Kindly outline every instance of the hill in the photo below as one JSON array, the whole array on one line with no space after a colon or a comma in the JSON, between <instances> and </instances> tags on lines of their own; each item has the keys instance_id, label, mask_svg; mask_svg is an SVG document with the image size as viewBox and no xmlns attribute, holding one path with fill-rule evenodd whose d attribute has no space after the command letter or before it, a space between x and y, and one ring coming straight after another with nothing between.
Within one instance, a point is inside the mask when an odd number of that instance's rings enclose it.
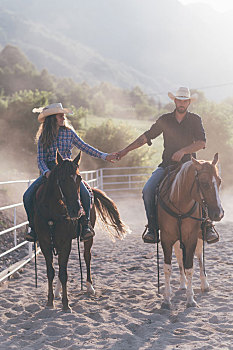
<instances>
[{"instance_id":1,"label":"hill","mask_svg":"<svg viewBox=\"0 0 233 350\"><path fill-rule=\"evenodd\" d=\"M204 89L206 96L219 100L233 95L233 74L232 67L233 45L230 35L232 31L232 13L221 14L216 12L206 5L195 5L184 6L177 0L126 0L97 0L71 0L49 1L23 0L19 3L15 0L1 0L0 29L0 45L4 46L9 43L19 46L23 50L38 69L46 68L52 73L58 76L69 76L80 82L84 80L92 84L102 81L107 81L123 88L139 85L144 91L156 94L161 98L166 99L167 91L180 85L187 85L191 88Z\"/></svg>"},{"instance_id":2,"label":"hill","mask_svg":"<svg viewBox=\"0 0 233 350\"><path fill-rule=\"evenodd\" d=\"M32 63L40 70L46 68L50 73L60 77L70 77L79 83L84 81L93 85L106 81L122 88L131 88L134 86L140 86L148 91L154 91L166 86L166 80L162 79L154 79L126 63L105 57L99 53L93 48L89 47L78 40L71 37L67 34L56 31L44 23L35 23L31 20L27 20L24 16L19 16L17 12L12 12L2 9L0 13L0 43L3 47L8 44L12 44L18 46L27 56Z\"/></svg>"}]
</instances>

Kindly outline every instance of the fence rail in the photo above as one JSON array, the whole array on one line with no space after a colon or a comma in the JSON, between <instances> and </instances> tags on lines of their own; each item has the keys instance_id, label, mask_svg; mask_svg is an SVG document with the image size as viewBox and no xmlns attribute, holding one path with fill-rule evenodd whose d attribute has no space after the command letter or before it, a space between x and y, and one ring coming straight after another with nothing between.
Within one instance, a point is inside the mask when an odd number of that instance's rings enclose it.
<instances>
[{"instance_id":1,"label":"fence rail","mask_svg":"<svg viewBox=\"0 0 233 350\"><path fill-rule=\"evenodd\" d=\"M81 172L82 178L92 187L101 189L108 193L120 193L124 196L129 191L141 190L151 171L152 167L122 167L120 168L104 168L96 170L86 171ZM0 254L0 259L9 255L17 250L27 247L25 256L15 263L13 263L0 272L0 283L4 281L34 258L33 245L32 243L25 241L18 243L17 233L20 228L25 227L24 232L29 221L21 222L17 224L17 208L23 207L23 203L21 202L0 207L0 212L8 210L13 210L13 214L9 215L13 218L14 225L5 229L0 232L0 237L8 234L13 231L12 244L14 246ZM35 180L17 180L15 181L0 181L0 192L2 187L9 186L13 184L17 185L20 184L26 184L25 189ZM38 248L37 255L40 251ZM23 196L23 191L22 193L21 199Z\"/></svg>"}]
</instances>

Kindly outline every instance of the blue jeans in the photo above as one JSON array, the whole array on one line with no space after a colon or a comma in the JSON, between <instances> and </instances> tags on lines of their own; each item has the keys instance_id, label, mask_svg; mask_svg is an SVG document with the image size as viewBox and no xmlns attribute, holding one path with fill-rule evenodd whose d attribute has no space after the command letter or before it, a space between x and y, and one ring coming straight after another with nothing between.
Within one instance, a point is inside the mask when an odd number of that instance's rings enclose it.
<instances>
[{"instance_id":1,"label":"blue jeans","mask_svg":"<svg viewBox=\"0 0 233 350\"><path fill-rule=\"evenodd\" d=\"M43 175L42 175L34 181L28 188L24 194L23 197L23 201L26 213L27 213L28 220L29 222L29 226L32 227L34 226L34 208L33 204L34 200L34 195L39 187L45 180Z\"/></svg>"},{"instance_id":2,"label":"blue jeans","mask_svg":"<svg viewBox=\"0 0 233 350\"><path fill-rule=\"evenodd\" d=\"M150 223L154 224L155 220L155 196L156 188L162 179L164 175L165 169L161 167L158 167L152 174L148 181L146 183L142 191L143 195L144 204L149 225Z\"/></svg>"},{"instance_id":3,"label":"blue jeans","mask_svg":"<svg viewBox=\"0 0 233 350\"><path fill-rule=\"evenodd\" d=\"M91 200L91 196L88 190L83 182L84 181L81 181L80 186L80 192L81 202L83 206L84 210L86 214L86 218L89 220L90 220L90 214Z\"/></svg>"},{"instance_id":4,"label":"blue jeans","mask_svg":"<svg viewBox=\"0 0 233 350\"><path fill-rule=\"evenodd\" d=\"M41 184L45 181L44 176L41 175L41 176L34 181L26 191L23 196L23 200L26 213L27 213L30 228L34 226L34 208L33 204L34 200L34 196L37 190ZM80 185L80 191L81 201L86 214L86 218L89 220L90 219L90 215L91 197L89 192L83 182L81 182Z\"/></svg>"}]
</instances>

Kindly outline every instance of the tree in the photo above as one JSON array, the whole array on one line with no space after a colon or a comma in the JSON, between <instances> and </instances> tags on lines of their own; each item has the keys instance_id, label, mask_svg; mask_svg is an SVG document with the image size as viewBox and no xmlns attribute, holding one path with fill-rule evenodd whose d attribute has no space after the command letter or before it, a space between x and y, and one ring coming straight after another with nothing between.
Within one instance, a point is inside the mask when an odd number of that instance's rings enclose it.
<instances>
[{"instance_id":1,"label":"tree","mask_svg":"<svg viewBox=\"0 0 233 350\"><path fill-rule=\"evenodd\" d=\"M87 130L85 137L85 141L96 148L106 153L110 153L118 151L128 145L128 144L139 136L136 133L132 128L125 124L115 124L112 120L108 120L102 124L98 127L93 127ZM134 152L131 152L119 162L112 164L102 160L87 156L83 156L82 168L86 169L94 169L106 167L142 166L151 165L150 162L154 152L146 147L143 147Z\"/></svg>"},{"instance_id":2,"label":"tree","mask_svg":"<svg viewBox=\"0 0 233 350\"><path fill-rule=\"evenodd\" d=\"M206 133L207 140L207 144L206 149L200 152L200 156L207 160L212 159L214 154L217 152L219 153L219 162L221 166L221 175L223 178L223 182L225 186L232 184L233 160L233 122L232 118L233 112L233 106L229 104L225 103L217 104L212 102L204 101L196 105L195 112L201 115Z\"/></svg>"}]
</instances>

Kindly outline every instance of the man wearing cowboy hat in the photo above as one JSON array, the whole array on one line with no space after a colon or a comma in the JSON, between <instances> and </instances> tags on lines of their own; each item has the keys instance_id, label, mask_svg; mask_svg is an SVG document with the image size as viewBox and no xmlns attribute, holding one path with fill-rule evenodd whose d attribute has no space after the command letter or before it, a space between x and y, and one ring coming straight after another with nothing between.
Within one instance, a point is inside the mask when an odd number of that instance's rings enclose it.
<instances>
[{"instance_id":1,"label":"man wearing cowboy hat","mask_svg":"<svg viewBox=\"0 0 233 350\"><path fill-rule=\"evenodd\" d=\"M151 146L151 141L163 133L164 145L164 150L162 156L162 161L144 186L143 191L143 197L148 223L148 231L143 237L145 243L155 243L159 240L155 214L155 201L156 189L164 175L166 167L170 165L174 165L178 162L185 162L191 160L191 156L196 158L196 152L201 149L205 148L206 141L205 134L201 119L198 115L188 111L189 104L197 99L196 95L191 96L189 88L184 87L180 87L175 94L168 92L169 98L173 100L175 104L175 111L162 115L157 120L151 127L151 128L140 136L132 143L121 151L117 153L117 159L119 160L129 152L142 146L146 143ZM206 230L206 239L208 243L213 243L218 240L218 236L210 224Z\"/></svg>"},{"instance_id":2,"label":"man wearing cowboy hat","mask_svg":"<svg viewBox=\"0 0 233 350\"><path fill-rule=\"evenodd\" d=\"M51 171L56 165L56 155L58 150L62 157L70 159L73 147L76 147L82 151L94 157L103 159L107 161L111 162L116 158L116 154L112 153L112 154L105 153L98 150L86 143L78 136L71 125L66 118L66 114L72 114L71 110L63 107L61 103L55 103L44 107L32 109L34 113L39 113L38 118L39 123L41 124L37 133L36 138L38 147L37 152L38 167L40 171L41 176L33 182L24 194L23 200L29 223L31 230L26 236L27 241L36 241L36 234L34 228L34 215L33 200L36 191L49 175ZM80 240L85 241L94 236L94 232L90 224L90 216L91 196L83 181L81 181L80 188L81 201L84 208L85 214L81 219L82 227L82 232Z\"/></svg>"}]
</instances>

